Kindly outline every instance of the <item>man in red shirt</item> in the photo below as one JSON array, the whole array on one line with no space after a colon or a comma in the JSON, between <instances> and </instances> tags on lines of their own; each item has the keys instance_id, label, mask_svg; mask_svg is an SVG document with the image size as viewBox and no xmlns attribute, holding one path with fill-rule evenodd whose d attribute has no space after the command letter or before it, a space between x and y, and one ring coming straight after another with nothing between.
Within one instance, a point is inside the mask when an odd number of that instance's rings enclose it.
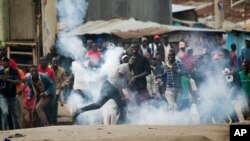
<instances>
[{"instance_id":1,"label":"man in red shirt","mask_svg":"<svg viewBox=\"0 0 250 141\"><path fill-rule=\"evenodd\" d=\"M101 63L101 53L98 49L98 47L96 43L94 43L93 42L92 47L91 49L87 51L87 54L89 58L89 66L93 68L99 68Z\"/></svg>"},{"instance_id":2,"label":"man in red shirt","mask_svg":"<svg viewBox=\"0 0 250 141\"><path fill-rule=\"evenodd\" d=\"M1 48L0 49L0 58L2 58L6 56L7 56L7 47L6 46ZM9 66L12 68L16 68L17 65L16 62L12 59L10 57L9 62ZM0 64L1 67L3 65L1 64Z\"/></svg>"},{"instance_id":3,"label":"man in red shirt","mask_svg":"<svg viewBox=\"0 0 250 141\"><path fill-rule=\"evenodd\" d=\"M50 101L48 105L47 104L48 108L44 110L46 111L45 112L47 116L48 114L48 119L50 124L52 125L56 125L57 121L57 117L56 110L57 103L55 97L56 96L52 96ZM55 74L53 69L49 67L48 66L48 61L46 57L40 57L40 65L38 67L38 72L40 73L44 73L48 75L51 80L55 83Z\"/></svg>"},{"instance_id":4,"label":"man in red shirt","mask_svg":"<svg viewBox=\"0 0 250 141\"><path fill-rule=\"evenodd\" d=\"M52 68L48 67L48 62L46 58L44 57L40 57L40 65L38 67L38 72L47 74L54 82L55 80L55 74Z\"/></svg>"}]
</instances>

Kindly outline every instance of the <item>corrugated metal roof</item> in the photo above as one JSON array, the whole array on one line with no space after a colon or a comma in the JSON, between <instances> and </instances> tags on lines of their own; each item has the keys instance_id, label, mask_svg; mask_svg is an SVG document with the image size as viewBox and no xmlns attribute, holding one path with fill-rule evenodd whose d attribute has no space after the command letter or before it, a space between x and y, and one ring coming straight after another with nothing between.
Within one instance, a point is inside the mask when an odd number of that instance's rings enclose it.
<instances>
[{"instance_id":1,"label":"corrugated metal roof","mask_svg":"<svg viewBox=\"0 0 250 141\"><path fill-rule=\"evenodd\" d=\"M194 21L181 20L179 19L173 18L173 22L177 22L190 26L188 27L193 27L197 25L199 25L205 28L213 29L214 28L210 27L203 23ZM197 28L199 28L198 26Z\"/></svg>"},{"instance_id":2,"label":"corrugated metal roof","mask_svg":"<svg viewBox=\"0 0 250 141\"><path fill-rule=\"evenodd\" d=\"M233 29L230 31L235 32L239 32L250 33L250 30L246 30L238 29Z\"/></svg>"},{"instance_id":3,"label":"corrugated metal roof","mask_svg":"<svg viewBox=\"0 0 250 141\"><path fill-rule=\"evenodd\" d=\"M196 8L192 6L186 6L180 5L172 4L172 13L183 12L183 11L192 10Z\"/></svg>"},{"instance_id":4,"label":"corrugated metal roof","mask_svg":"<svg viewBox=\"0 0 250 141\"><path fill-rule=\"evenodd\" d=\"M103 34L112 34L124 39L133 38L138 38L144 36L149 36L157 34L162 34L177 31L184 31L205 32L218 32L222 33L225 31L221 30L212 29L198 28L186 27L182 27L167 25L160 24L152 22L148 22L136 21L135 19L131 18L132 19L125 20L119 19L115 19L107 21L90 21L67 33L67 35L75 35L96 34L94 35Z\"/></svg>"},{"instance_id":5,"label":"corrugated metal roof","mask_svg":"<svg viewBox=\"0 0 250 141\"><path fill-rule=\"evenodd\" d=\"M152 22L143 22L137 21L131 18L132 19L126 20L118 19L114 19L107 21L100 20L96 21L90 21L73 30L68 33L71 35L75 35L92 34L111 34L112 32L116 32L120 31L122 32L132 30L138 30L148 28L160 28L162 25Z\"/></svg>"}]
</instances>

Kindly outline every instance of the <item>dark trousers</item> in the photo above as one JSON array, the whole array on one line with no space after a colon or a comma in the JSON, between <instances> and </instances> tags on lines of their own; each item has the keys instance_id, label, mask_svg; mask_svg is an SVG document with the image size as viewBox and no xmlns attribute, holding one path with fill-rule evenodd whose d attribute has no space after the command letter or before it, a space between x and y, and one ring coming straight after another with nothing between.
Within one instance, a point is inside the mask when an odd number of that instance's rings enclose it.
<instances>
[{"instance_id":1,"label":"dark trousers","mask_svg":"<svg viewBox=\"0 0 250 141\"><path fill-rule=\"evenodd\" d=\"M7 98L0 94L0 108L2 112L1 115L1 120L2 130L9 130L9 119L12 123L13 129L20 129L20 125L21 127L19 120L17 104L17 100L16 97L13 97Z\"/></svg>"},{"instance_id":2,"label":"dark trousers","mask_svg":"<svg viewBox=\"0 0 250 141\"><path fill-rule=\"evenodd\" d=\"M57 123L57 108L56 95L55 97L54 95L50 97L50 101L49 102L46 106L44 110L48 119L49 124L54 125L58 124Z\"/></svg>"},{"instance_id":3,"label":"dark trousers","mask_svg":"<svg viewBox=\"0 0 250 141\"><path fill-rule=\"evenodd\" d=\"M119 109L120 116L118 120L118 123L124 123L125 119L125 110L124 112L125 103L122 99L121 94L120 94L118 89L113 86L109 81L105 81L103 85L102 84L101 92L100 90L101 95L98 101L89 105L86 106L80 109L84 112L92 110L95 110L101 108L108 100L113 99L116 103Z\"/></svg>"}]
</instances>

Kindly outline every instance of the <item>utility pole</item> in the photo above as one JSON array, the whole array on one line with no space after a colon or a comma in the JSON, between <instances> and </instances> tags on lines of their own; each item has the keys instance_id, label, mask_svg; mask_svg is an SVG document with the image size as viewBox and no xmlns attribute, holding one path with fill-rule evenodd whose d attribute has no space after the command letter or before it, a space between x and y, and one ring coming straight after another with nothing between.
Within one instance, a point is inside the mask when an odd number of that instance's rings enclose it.
<instances>
[{"instance_id":1,"label":"utility pole","mask_svg":"<svg viewBox=\"0 0 250 141\"><path fill-rule=\"evenodd\" d=\"M215 24L215 28L217 29L221 29L223 27L224 17L224 7L223 0L214 0L214 8Z\"/></svg>"}]
</instances>

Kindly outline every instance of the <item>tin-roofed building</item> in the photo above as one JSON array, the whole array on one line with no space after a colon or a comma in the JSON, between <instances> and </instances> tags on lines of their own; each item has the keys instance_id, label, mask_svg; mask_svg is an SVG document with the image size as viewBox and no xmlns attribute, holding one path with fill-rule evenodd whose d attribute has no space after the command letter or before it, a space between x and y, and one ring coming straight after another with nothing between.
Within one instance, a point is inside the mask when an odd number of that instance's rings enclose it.
<instances>
[{"instance_id":1,"label":"tin-roofed building","mask_svg":"<svg viewBox=\"0 0 250 141\"><path fill-rule=\"evenodd\" d=\"M159 23L164 24L172 24L171 0L90 0L89 2L88 13L87 11L86 21L105 20L110 20L116 18L121 18L128 19L132 17L133 18L142 21L150 21Z\"/></svg>"}]
</instances>

